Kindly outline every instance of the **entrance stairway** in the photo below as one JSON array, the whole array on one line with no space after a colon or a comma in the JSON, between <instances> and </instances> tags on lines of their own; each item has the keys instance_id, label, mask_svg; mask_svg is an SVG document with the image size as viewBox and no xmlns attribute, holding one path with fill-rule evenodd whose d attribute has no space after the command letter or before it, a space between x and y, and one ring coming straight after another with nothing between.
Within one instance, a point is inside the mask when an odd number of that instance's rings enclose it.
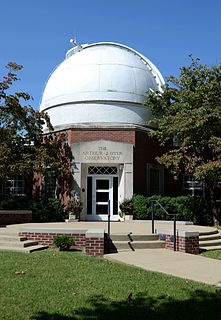
<instances>
[{"instance_id":1,"label":"entrance stairway","mask_svg":"<svg viewBox=\"0 0 221 320\"><path fill-rule=\"evenodd\" d=\"M159 236L158 234L148 235L141 235L129 233L130 234L111 234L110 239L111 237L111 240L109 250L110 252L129 251L134 251L137 249L151 249L164 248L165 246L165 242L159 240Z\"/></svg>"},{"instance_id":2,"label":"entrance stairway","mask_svg":"<svg viewBox=\"0 0 221 320\"><path fill-rule=\"evenodd\" d=\"M219 230L215 229L217 230L206 232L200 232L199 235L199 247L200 251L216 250L221 249L221 230Z\"/></svg>"},{"instance_id":3,"label":"entrance stairway","mask_svg":"<svg viewBox=\"0 0 221 320\"><path fill-rule=\"evenodd\" d=\"M165 242L159 240L159 235L157 234L145 235L141 235L129 233L130 234L111 234L110 238L111 238L109 249L110 252L131 251L138 249L150 249L165 248ZM199 246L200 252L204 251L221 249L221 230L215 229L211 231L201 232L199 234Z\"/></svg>"},{"instance_id":4,"label":"entrance stairway","mask_svg":"<svg viewBox=\"0 0 221 320\"><path fill-rule=\"evenodd\" d=\"M29 240L28 241L26 237L19 237L17 233L13 232L12 232L2 231L4 232L0 232L0 252L1 250L8 251L21 252L30 253L35 251L47 249L48 247L49 246L38 245L38 241Z\"/></svg>"}]
</instances>

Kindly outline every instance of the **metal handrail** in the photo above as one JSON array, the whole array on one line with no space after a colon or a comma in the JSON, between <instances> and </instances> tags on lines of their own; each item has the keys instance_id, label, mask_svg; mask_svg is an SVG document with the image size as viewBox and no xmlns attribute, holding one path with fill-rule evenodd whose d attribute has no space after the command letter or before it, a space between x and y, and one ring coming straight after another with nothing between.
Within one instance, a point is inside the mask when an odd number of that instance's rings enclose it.
<instances>
[{"instance_id":1,"label":"metal handrail","mask_svg":"<svg viewBox=\"0 0 221 320\"><path fill-rule=\"evenodd\" d=\"M175 217L174 218L174 251L176 251L176 216L179 214L174 214L174 213L172 214L168 213L166 209L162 206L158 200L150 200L151 205L152 209L152 234L154 234L154 202L156 202L160 207L167 215Z\"/></svg>"},{"instance_id":2,"label":"metal handrail","mask_svg":"<svg viewBox=\"0 0 221 320\"><path fill-rule=\"evenodd\" d=\"M108 200L108 225L107 240L107 252L110 253L110 200Z\"/></svg>"}]
</instances>

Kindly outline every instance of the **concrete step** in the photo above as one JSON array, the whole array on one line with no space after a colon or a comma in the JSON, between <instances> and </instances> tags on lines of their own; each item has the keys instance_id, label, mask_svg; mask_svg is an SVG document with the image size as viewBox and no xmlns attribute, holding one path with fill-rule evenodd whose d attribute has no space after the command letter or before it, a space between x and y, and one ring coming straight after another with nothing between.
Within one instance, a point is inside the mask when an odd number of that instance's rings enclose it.
<instances>
[{"instance_id":1,"label":"concrete step","mask_svg":"<svg viewBox=\"0 0 221 320\"><path fill-rule=\"evenodd\" d=\"M221 233L219 233L209 236L200 236L199 239L200 243L202 241L208 241L221 239Z\"/></svg>"},{"instance_id":2,"label":"concrete step","mask_svg":"<svg viewBox=\"0 0 221 320\"><path fill-rule=\"evenodd\" d=\"M214 229L214 230L202 232L199 232L199 237L203 236L212 235L219 233L220 232L216 229Z\"/></svg>"},{"instance_id":3,"label":"concrete step","mask_svg":"<svg viewBox=\"0 0 221 320\"><path fill-rule=\"evenodd\" d=\"M204 246L206 247L200 246L200 251L208 251L217 250L221 250L221 245L217 246Z\"/></svg>"},{"instance_id":4,"label":"concrete step","mask_svg":"<svg viewBox=\"0 0 221 320\"><path fill-rule=\"evenodd\" d=\"M18 239L14 241L8 241L4 240L6 241L0 239L0 246L4 246L5 247L7 246L12 247L10 246L17 247L24 247L22 248L38 245L38 241L30 240L19 241L19 239Z\"/></svg>"},{"instance_id":5,"label":"concrete step","mask_svg":"<svg viewBox=\"0 0 221 320\"><path fill-rule=\"evenodd\" d=\"M16 236L18 237L18 232L12 231L7 231L7 228L6 230L4 229L5 230L0 230L0 237L4 235L5 236L13 236L11 237Z\"/></svg>"},{"instance_id":6,"label":"concrete step","mask_svg":"<svg viewBox=\"0 0 221 320\"><path fill-rule=\"evenodd\" d=\"M27 237L23 236L22 237L18 237L18 235L12 235L14 236L10 235L6 235L0 234L0 242L3 241L7 241L11 242L18 241L23 241L27 240Z\"/></svg>"},{"instance_id":7,"label":"concrete step","mask_svg":"<svg viewBox=\"0 0 221 320\"><path fill-rule=\"evenodd\" d=\"M110 237L112 241L145 241L159 240L159 235L157 234L152 235L148 235L130 234L111 234Z\"/></svg>"},{"instance_id":8,"label":"concrete step","mask_svg":"<svg viewBox=\"0 0 221 320\"><path fill-rule=\"evenodd\" d=\"M18 252L31 253L35 251L43 250L48 248L48 246L36 245L32 247L24 247L4 246L0 245L0 251L7 251Z\"/></svg>"},{"instance_id":9,"label":"concrete step","mask_svg":"<svg viewBox=\"0 0 221 320\"><path fill-rule=\"evenodd\" d=\"M31 253L37 251L44 250L50 248L48 246L38 245L35 246L26 248L24 249L29 253Z\"/></svg>"},{"instance_id":10,"label":"concrete step","mask_svg":"<svg viewBox=\"0 0 221 320\"><path fill-rule=\"evenodd\" d=\"M118 250L127 249L133 250L140 249L150 249L163 248L165 247L165 243L164 241L154 240L152 241L138 241L132 242L128 241L114 241L113 243L114 247Z\"/></svg>"},{"instance_id":11,"label":"concrete step","mask_svg":"<svg viewBox=\"0 0 221 320\"><path fill-rule=\"evenodd\" d=\"M48 247L49 246L38 245L38 241L31 240L27 240L27 237L23 236L24 237L19 237L17 232L9 232L5 230L4 231L0 230L0 250L8 251L23 252L30 253L35 251L47 249Z\"/></svg>"},{"instance_id":12,"label":"concrete step","mask_svg":"<svg viewBox=\"0 0 221 320\"><path fill-rule=\"evenodd\" d=\"M203 241L201 242L200 240L199 245L200 249L201 247L216 246L221 246L221 239L219 239L217 240Z\"/></svg>"}]
</instances>

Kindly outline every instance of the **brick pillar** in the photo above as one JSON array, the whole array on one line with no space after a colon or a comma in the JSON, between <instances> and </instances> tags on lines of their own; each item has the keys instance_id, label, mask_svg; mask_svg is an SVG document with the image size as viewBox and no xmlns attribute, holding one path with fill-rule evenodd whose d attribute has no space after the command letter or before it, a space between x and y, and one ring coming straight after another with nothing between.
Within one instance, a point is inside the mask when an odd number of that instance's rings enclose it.
<instances>
[{"instance_id":1,"label":"brick pillar","mask_svg":"<svg viewBox=\"0 0 221 320\"><path fill-rule=\"evenodd\" d=\"M104 254L104 232L103 230L91 229L86 232L85 246L86 250L86 255L89 256L98 257L102 257Z\"/></svg>"},{"instance_id":2,"label":"brick pillar","mask_svg":"<svg viewBox=\"0 0 221 320\"><path fill-rule=\"evenodd\" d=\"M176 239L176 250L182 252L194 254L198 254L199 252L199 232L195 232L186 230L177 230ZM172 249L173 251L174 245L174 238L173 231L169 229L158 229L157 232L160 236L160 239L165 241L165 248L168 249Z\"/></svg>"}]
</instances>

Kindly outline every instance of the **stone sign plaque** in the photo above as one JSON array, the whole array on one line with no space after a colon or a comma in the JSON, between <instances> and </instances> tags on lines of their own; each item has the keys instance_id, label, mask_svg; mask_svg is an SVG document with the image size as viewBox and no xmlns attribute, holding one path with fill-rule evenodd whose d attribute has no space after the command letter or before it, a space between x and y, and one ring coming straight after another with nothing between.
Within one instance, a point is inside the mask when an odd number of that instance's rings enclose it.
<instances>
[{"instance_id":1,"label":"stone sign plaque","mask_svg":"<svg viewBox=\"0 0 221 320\"><path fill-rule=\"evenodd\" d=\"M74 158L75 162L88 163L123 163L127 162L132 163L133 161L133 145L131 144L101 140L96 141L77 143L72 145L72 151Z\"/></svg>"}]
</instances>

